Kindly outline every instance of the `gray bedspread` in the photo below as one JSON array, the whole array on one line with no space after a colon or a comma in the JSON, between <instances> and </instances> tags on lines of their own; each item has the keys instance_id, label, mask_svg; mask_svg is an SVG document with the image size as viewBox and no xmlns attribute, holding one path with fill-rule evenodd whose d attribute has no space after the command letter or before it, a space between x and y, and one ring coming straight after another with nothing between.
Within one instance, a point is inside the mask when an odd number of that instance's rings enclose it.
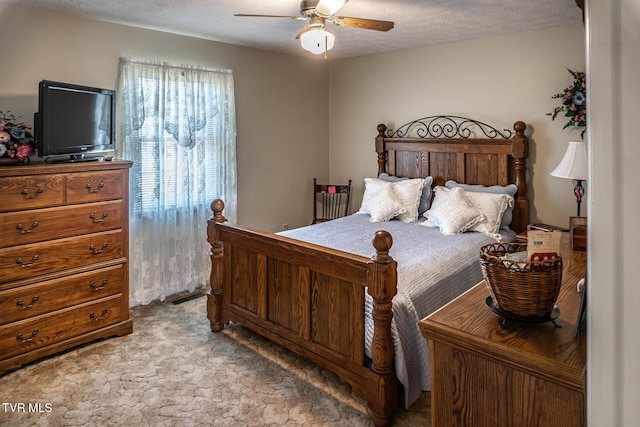
<instances>
[{"instance_id":1,"label":"gray bedspread","mask_svg":"<svg viewBox=\"0 0 640 427\"><path fill-rule=\"evenodd\" d=\"M395 221L380 223L371 223L367 214L354 214L331 221L278 233L296 239L368 257L373 255L372 237L377 230L385 230L391 233L394 242L389 254L398 262L398 292L393 301L392 337L394 342L396 375L405 388L405 406L409 407L419 396L422 390L431 390L429 352L427 340L420 333L418 321L435 311L483 279L479 261L479 250L482 245L495 242L493 238L474 232L450 236L442 235L438 229L419 225L421 221L414 223ZM369 357L373 333L372 308L371 298L368 294L365 306L366 329L365 334L366 351ZM503 237L504 241L514 240L515 233L509 233Z\"/></svg>"}]
</instances>

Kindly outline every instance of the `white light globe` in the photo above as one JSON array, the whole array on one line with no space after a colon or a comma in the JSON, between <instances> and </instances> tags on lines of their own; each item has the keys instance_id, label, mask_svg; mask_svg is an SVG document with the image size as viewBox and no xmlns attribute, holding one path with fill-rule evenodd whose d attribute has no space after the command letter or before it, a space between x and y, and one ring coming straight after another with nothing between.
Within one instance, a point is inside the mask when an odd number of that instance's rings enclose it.
<instances>
[{"instance_id":1,"label":"white light globe","mask_svg":"<svg viewBox=\"0 0 640 427\"><path fill-rule=\"evenodd\" d=\"M320 27L316 28L311 28L300 36L301 46L306 50L315 54L321 54L333 48L335 40L335 36L331 33Z\"/></svg>"}]
</instances>

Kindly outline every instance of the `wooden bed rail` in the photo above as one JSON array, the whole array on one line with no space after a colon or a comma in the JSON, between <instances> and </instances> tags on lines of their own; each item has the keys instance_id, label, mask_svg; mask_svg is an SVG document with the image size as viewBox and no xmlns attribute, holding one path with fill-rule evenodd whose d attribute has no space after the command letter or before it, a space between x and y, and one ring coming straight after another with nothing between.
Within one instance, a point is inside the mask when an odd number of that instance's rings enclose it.
<instances>
[{"instance_id":1,"label":"wooden bed rail","mask_svg":"<svg viewBox=\"0 0 640 427\"><path fill-rule=\"evenodd\" d=\"M221 332L228 322L238 322L271 340L330 370L352 386L354 393L367 401L369 412L376 426L391 426L398 403L398 382L394 368L394 349L391 335L392 301L397 291L397 263L388 253L394 241L387 231L377 231L371 240L375 254L370 258L360 256L289 238L228 223L223 215L224 202L217 198L211 205L213 216L208 220L207 231L212 265L207 303L207 313L212 332ZM365 354L365 291L372 297L373 334L370 367Z\"/></svg>"}]
</instances>

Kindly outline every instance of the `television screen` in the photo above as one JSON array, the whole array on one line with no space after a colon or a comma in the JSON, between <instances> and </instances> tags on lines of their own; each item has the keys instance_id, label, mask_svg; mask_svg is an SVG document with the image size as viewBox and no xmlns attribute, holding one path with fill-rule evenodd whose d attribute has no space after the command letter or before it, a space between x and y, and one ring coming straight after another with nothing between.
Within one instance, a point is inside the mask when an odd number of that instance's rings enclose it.
<instances>
[{"instance_id":1,"label":"television screen","mask_svg":"<svg viewBox=\"0 0 640 427\"><path fill-rule=\"evenodd\" d=\"M40 83L39 92L39 110L36 116L35 122L38 151L41 157L68 155L70 160L81 160L83 154L115 150L115 90L103 89L44 80Z\"/></svg>"}]
</instances>

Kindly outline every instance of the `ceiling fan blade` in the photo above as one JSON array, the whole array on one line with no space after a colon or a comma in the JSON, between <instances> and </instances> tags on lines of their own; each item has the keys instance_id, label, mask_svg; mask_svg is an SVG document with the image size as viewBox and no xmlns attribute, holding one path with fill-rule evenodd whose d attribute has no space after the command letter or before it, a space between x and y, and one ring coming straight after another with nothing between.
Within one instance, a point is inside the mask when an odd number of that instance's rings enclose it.
<instances>
[{"instance_id":1,"label":"ceiling fan blade","mask_svg":"<svg viewBox=\"0 0 640 427\"><path fill-rule=\"evenodd\" d=\"M234 16L241 17L259 17L280 18L286 18L300 20L306 20L307 18L300 16L277 15L252 14L234 14Z\"/></svg>"},{"instance_id":2,"label":"ceiling fan blade","mask_svg":"<svg viewBox=\"0 0 640 427\"><path fill-rule=\"evenodd\" d=\"M379 31L388 31L394 27L394 22L390 21L376 20L369 19L357 18L339 16L337 17L332 17L331 22L335 25L340 26L353 27L357 28L374 30Z\"/></svg>"},{"instance_id":3,"label":"ceiling fan blade","mask_svg":"<svg viewBox=\"0 0 640 427\"><path fill-rule=\"evenodd\" d=\"M319 1L315 8L316 12L320 15L324 17L328 17L332 16L340 10L349 0L319 0Z\"/></svg>"}]
</instances>

